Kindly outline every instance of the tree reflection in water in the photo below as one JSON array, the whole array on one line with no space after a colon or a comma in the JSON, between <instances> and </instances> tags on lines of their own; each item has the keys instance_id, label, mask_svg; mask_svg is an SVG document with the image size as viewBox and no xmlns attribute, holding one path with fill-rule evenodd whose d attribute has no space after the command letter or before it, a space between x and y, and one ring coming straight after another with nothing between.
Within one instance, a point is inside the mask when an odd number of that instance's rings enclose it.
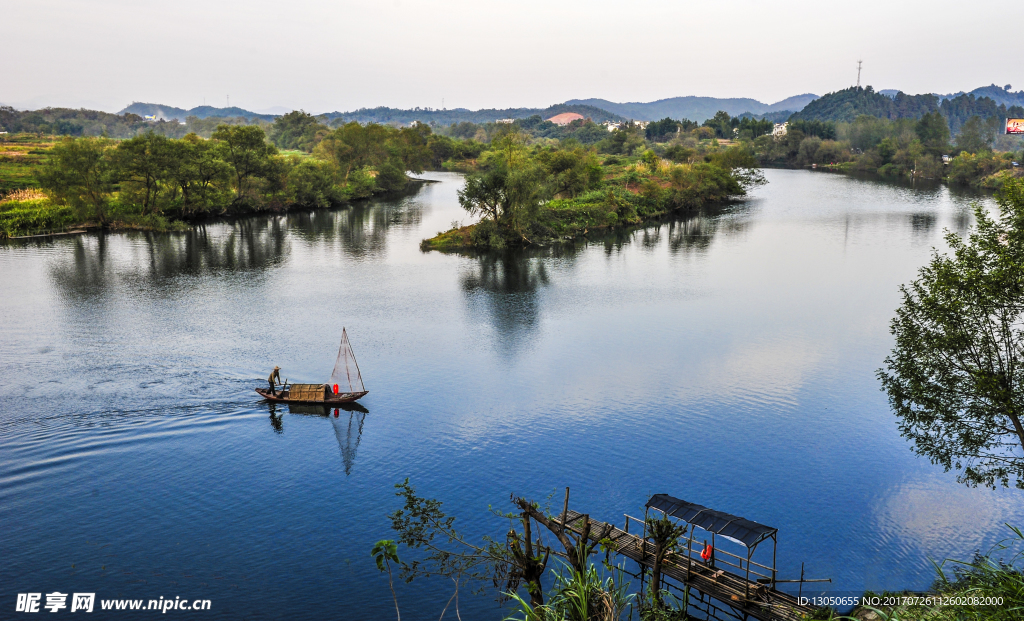
<instances>
[{"instance_id":1,"label":"tree reflection in water","mask_svg":"<svg viewBox=\"0 0 1024 621\"><path fill-rule=\"evenodd\" d=\"M291 212L286 219L288 229L309 243L335 242L340 245L343 252L354 258L364 258L382 255L386 249L388 233L394 228L416 228L422 221L423 203L416 198L418 185L405 196L398 199L391 197L358 203L343 209L321 210L306 212Z\"/></svg>"},{"instance_id":2,"label":"tree reflection in water","mask_svg":"<svg viewBox=\"0 0 1024 621\"><path fill-rule=\"evenodd\" d=\"M509 355L537 330L540 308L538 289L547 285L549 281L544 259L527 252L508 252L504 253L490 253L477 256L475 269L462 273L461 282L471 312L487 315L498 336L497 343L502 352Z\"/></svg>"},{"instance_id":3,"label":"tree reflection in water","mask_svg":"<svg viewBox=\"0 0 1024 621\"><path fill-rule=\"evenodd\" d=\"M537 331L543 298L541 290L549 284L548 268L554 262L570 267L587 246L602 244L608 257L636 244L645 251L653 251L667 242L670 253L706 253L715 235L734 235L744 232L750 225L749 208L744 204L732 204L705 209L699 212L665 219L661 222L640 227L615 229L587 239L580 239L552 246L513 251L476 254L474 268L461 274L461 284L471 312L485 316L496 332L498 348L507 355L512 354Z\"/></svg>"},{"instance_id":4,"label":"tree reflection in water","mask_svg":"<svg viewBox=\"0 0 1024 621\"><path fill-rule=\"evenodd\" d=\"M289 252L279 221L273 218L249 218L214 227L200 226L183 233L128 233L87 235L68 240L73 246L71 256L50 265L50 275L57 287L68 296L88 298L102 297L122 283L137 285L139 290L159 291L161 282L184 275L199 276L226 271L263 273L267 267L280 264Z\"/></svg>"},{"instance_id":5,"label":"tree reflection in water","mask_svg":"<svg viewBox=\"0 0 1024 621\"><path fill-rule=\"evenodd\" d=\"M667 237L669 250L674 254L704 253L708 251L714 237L718 235L734 235L744 232L750 226L749 207L745 202L708 207L695 212L669 216L658 222L630 228L615 229L599 237L593 237L589 242L603 244L606 255L610 256L634 244L646 251L656 251Z\"/></svg>"}]
</instances>

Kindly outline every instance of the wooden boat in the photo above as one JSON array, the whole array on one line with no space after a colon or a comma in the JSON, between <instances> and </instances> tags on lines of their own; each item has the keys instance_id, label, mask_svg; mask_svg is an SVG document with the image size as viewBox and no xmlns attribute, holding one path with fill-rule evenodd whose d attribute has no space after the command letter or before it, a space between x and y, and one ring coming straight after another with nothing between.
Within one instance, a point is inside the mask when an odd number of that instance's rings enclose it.
<instances>
[{"instance_id":1,"label":"wooden boat","mask_svg":"<svg viewBox=\"0 0 1024 621\"><path fill-rule=\"evenodd\" d=\"M329 383L321 384L288 384L273 395L268 388L256 388L255 391L268 401L279 403L304 404L331 407L354 402L369 393L362 382L360 371L344 327L337 360Z\"/></svg>"},{"instance_id":2,"label":"wooden boat","mask_svg":"<svg viewBox=\"0 0 1024 621\"><path fill-rule=\"evenodd\" d=\"M330 394L331 387L325 384L321 385L301 385L291 384L293 388L299 386L314 386L329 393L318 398L308 398L305 394L292 397L292 390L287 388L278 390L276 395L271 395L268 388L258 388L254 390L268 401L283 403L318 405L329 407L354 402L366 395L369 391L346 392L335 394Z\"/></svg>"}]
</instances>

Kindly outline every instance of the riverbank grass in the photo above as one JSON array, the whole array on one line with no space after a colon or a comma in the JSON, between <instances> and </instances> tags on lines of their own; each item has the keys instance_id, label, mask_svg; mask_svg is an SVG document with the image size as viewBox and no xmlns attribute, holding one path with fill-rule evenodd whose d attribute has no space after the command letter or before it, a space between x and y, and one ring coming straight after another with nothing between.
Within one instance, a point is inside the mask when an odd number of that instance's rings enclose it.
<instances>
[{"instance_id":1,"label":"riverbank grass","mask_svg":"<svg viewBox=\"0 0 1024 621\"><path fill-rule=\"evenodd\" d=\"M45 162L47 157L47 151L56 143L56 138L51 136L39 136L32 134L17 134L13 135L0 135L0 199L18 190L38 188L38 183L35 173L39 166Z\"/></svg>"}]
</instances>

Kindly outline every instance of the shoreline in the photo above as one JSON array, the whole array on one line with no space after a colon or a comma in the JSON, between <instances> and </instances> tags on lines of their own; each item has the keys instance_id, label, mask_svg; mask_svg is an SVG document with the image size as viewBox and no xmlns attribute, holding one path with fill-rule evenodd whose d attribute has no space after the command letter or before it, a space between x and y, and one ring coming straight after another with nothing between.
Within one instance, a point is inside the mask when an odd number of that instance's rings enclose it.
<instances>
[{"instance_id":1,"label":"shoreline","mask_svg":"<svg viewBox=\"0 0 1024 621\"><path fill-rule=\"evenodd\" d=\"M163 233L185 232L211 223L228 222L247 217L262 215L274 216L303 211L310 212L345 208L375 199L395 197L414 193L425 185L439 182L434 180L410 177L405 187L399 190L354 198L339 204L322 207L295 204L267 209L217 214L205 214L199 217L176 220L166 219L166 225L158 225L115 220L102 225L89 221L75 222L64 227L59 231L49 232L45 229L31 229L20 235L10 235L0 230L0 242L19 240L44 239L98 232L118 232L133 231Z\"/></svg>"}]
</instances>

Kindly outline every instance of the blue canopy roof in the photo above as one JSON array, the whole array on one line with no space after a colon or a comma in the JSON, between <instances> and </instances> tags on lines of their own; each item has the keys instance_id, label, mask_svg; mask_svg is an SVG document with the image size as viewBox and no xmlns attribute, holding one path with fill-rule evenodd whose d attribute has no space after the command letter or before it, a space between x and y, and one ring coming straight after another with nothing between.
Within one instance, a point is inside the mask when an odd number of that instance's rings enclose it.
<instances>
[{"instance_id":1,"label":"blue canopy roof","mask_svg":"<svg viewBox=\"0 0 1024 621\"><path fill-rule=\"evenodd\" d=\"M664 494L656 494L645 504L649 508L654 508L714 534L725 536L740 542L748 548L752 548L766 538L774 535L778 529L762 525L747 519L711 509Z\"/></svg>"}]
</instances>

